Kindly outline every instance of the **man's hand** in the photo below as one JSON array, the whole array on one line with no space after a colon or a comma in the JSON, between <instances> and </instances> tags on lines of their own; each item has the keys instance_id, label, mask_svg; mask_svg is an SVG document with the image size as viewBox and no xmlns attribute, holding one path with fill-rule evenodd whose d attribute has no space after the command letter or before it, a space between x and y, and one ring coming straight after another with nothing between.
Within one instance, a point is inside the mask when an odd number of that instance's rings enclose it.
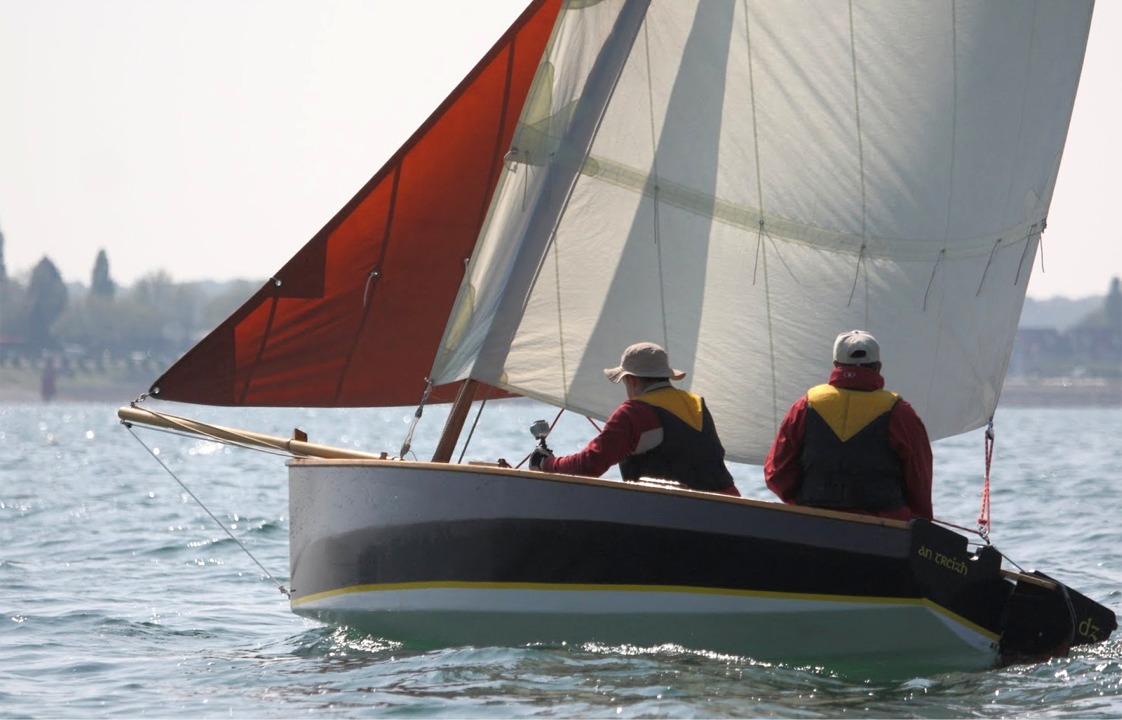
<instances>
[{"instance_id":1,"label":"man's hand","mask_svg":"<svg viewBox=\"0 0 1122 720\"><path fill-rule=\"evenodd\" d=\"M543 444L536 447L530 457L529 466L531 470L541 470L541 464L544 458L554 456L551 450Z\"/></svg>"}]
</instances>

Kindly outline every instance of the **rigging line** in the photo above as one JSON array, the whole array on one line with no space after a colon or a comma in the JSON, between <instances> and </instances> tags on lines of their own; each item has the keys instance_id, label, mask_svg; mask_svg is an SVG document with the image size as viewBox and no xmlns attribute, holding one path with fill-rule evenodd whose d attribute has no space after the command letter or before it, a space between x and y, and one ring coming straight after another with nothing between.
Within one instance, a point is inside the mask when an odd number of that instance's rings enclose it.
<instances>
[{"instance_id":1,"label":"rigging line","mask_svg":"<svg viewBox=\"0 0 1122 720\"><path fill-rule=\"evenodd\" d=\"M399 456L403 460L410 449L415 429L419 421L423 414L423 409L430 396L433 387L431 379L426 377L425 380L426 383L421 400L415 412L400 451Z\"/></svg>"},{"instance_id":2,"label":"rigging line","mask_svg":"<svg viewBox=\"0 0 1122 720\"><path fill-rule=\"evenodd\" d=\"M778 243L761 220L760 226L761 226L763 235L770 243L779 261L788 274L797 285L801 285L797 277L785 260L782 254Z\"/></svg>"},{"instance_id":3,"label":"rigging line","mask_svg":"<svg viewBox=\"0 0 1122 720\"><path fill-rule=\"evenodd\" d=\"M771 376L771 390L773 421L778 428L782 410L779 405L778 376L776 371L774 329L774 318L772 310L766 248L764 238L771 241L778 259L798 285L798 279L787 265L780 252L777 244L766 228L762 215L759 224L756 265L758 266L762 259L763 269L764 297ZM755 285L755 269L752 283Z\"/></svg>"},{"instance_id":4,"label":"rigging line","mask_svg":"<svg viewBox=\"0 0 1122 720\"><path fill-rule=\"evenodd\" d=\"M855 269L855 275L847 303L847 307L851 306L860 275L863 260L866 248L866 244L863 240L859 253Z\"/></svg>"},{"instance_id":5,"label":"rigging line","mask_svg":"<svg viewBox=\"0 0 1122 720\"><path fill-rule=\"evenodd\" d=\"M991 529L990 510L990 476L995 439L993 420L991 416L985 434L985 466L984 485L980 510L977 522L979 535L988 541Z\"/></svg>"},{"instance_id":6,"label":"rigging line","mask_svg":"<svg viewBox=\"0 0 1122 720\"><path fill-rule=\"evenodd\" d=\"M988 271L999 245L1003 240L999 238L995 241L980 280L975 296L975 297L979 297Z\"/></svg>"},{"instance_id":7,"label":"rigging line","mask_svg":"<svg viewBox=\"0 0 1122 720\"><path fill-rule=\"evenodd\" d=\"M1025 258L1027 257L1029 249L1032 245L1031 241L1033 233L1036 229L1036 223L1033 223L1027 232L1025 238L1025 244L1014 281L1014 285L1018 285ZM1044 264L1043 231L1046 226L1046 221L1042 221L1040 230L1038 236L1038 242L1040 250L1041 272L1045 272Z\"/></svg>"},{"instance_id":8,"label":"rigging line","mask_svg":"<svg viewBox=\"0 0 1122 720\"><path fill-rule=\"evenodd\" d=\"M922 308L926 313L929 294L938 268L946 252L946 248L940 249L940 251L936 261L932 269L932 271L925 293Z\"/></svg>"},{"instance_id":9,"label":"rigging line","mask_svg":"<svg viewBox=\"0 0 1122 720\"><path fill-rule=\"evenodd\" d=\"M762 216L758 223L757 242L754 258L752 285L756 285L762 250L764 231L764 221Z\"/></svg>"},{"instance_id":10,"label":"rigging line","mask_svg":"<svg viewBox=\"0 0 1122 720\"><path fill-rule=\"evenodd\" d=\"M481 416L483 410L494 388L491 385L487 385L488 390L481 402L475 418L464 444L459 457L456 463L462 463L465 453L468 448Z\"/></svg>"},{"instance_id":11,"label":"rigging line","mask_svg":"<svg viewBox=\"0 0 1122 720\"><path fill-rule=\"evenodd\" d=\"M968 534L975 534L980 536L986 545L991 545L989 538L984 536L975 528L971 528L956 524L948 521L933 517L930 522L937 524L956 529Z\"/></svg>"},{"instance_id":12,"label":"rigging line","mask_svg":"<svg viewBox=\"0 0 1122 720\"><path fill-rule=\"evenodd\" d=\"M278 588L286 597L291 598L291 592L272 575L252 553L239 538L234 535L205 505L168 466L159 455L146 445L135 432L130 424L126 426L130 433L168 473L210 517L253 561Z\"/></svg>"},{"instance_id":13,"label":"rigging line","mask_svg":"<svg viewBox=\"0 0 1122 720\"><path fill-rule=\"evenodd\" d=\"M988 537L983 536L986 545L990 547L994 550L1005 560L1017 568L1017 570L1023 574L1028 573L1021 564L992 544ZM936 518L932 518L931 522L956 529L969 534L980 534L977 530L958 525L954 523Z\"/></svg>"}]
</instances>

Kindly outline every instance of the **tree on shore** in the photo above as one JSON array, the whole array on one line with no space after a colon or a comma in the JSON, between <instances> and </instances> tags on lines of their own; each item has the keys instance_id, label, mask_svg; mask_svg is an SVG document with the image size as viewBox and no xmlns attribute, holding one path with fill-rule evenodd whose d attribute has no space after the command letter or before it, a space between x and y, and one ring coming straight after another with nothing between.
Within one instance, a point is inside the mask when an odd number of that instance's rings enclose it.
<instances>
[{"instance_id":1,"label":"tree on shore","mask_svg":"<svg viewBox=\"0 0 1122 720\"><path fill-rule=\"evenodd\" d=\"M1112 280L1109 289L1102 305L1088 314L1077 324L1075 328L1105 328L1116 334L1122 333L1122 281L1116 275Z\"/></svg>"},{"instance_id":2,"label":"tree on shore","mask_svg":"<svg viewBox=\"0 0 1122 720\"><path fill-rule=\"evenodd\" d=\"M6 283L8 279L4 257L4 237L2 229L0 229L0 284Z\"/></svg>"},{"instance_id":3,"label":"tree on shore","mask_svg":"<svg viewBox=\"0 0 1122 720\"><path fill-rule=\"evenodd\" d=\"M1106 315L1108 326L1118 332L1122 332L1122 287L1120 287L1120 279L1116 276L1112 281L1105 304L1104 310Z\"/></svg>"},{"instance_id":4,"label":"tree on shore","mask_svg":"<svg viewBox=\"0 0 1122 720\"><path fill-rule=\"evenodd\" d=\"M8 277L4 260L4 236L0 230L0 348L6 343L17 342L23 338L26 325L23 320L23 289L17 281Z\"/></svg>"},{"instance_id":5,"label":"tree on shore","mask_svg":"<svg viewBox=\"0 0 1122 720\"><path fill-rule=\"evenodd\" d=\"M109 271L109 264L105 250L101 249L97 254L94 266L92 271L90 291L91 295L109 300L114 297L116 290L116 283L111 279Z\"/></svg>"},{"instance_id":6,"label":"tree on shore","mask_svg":"<svg viewBox=\"0 0 1122 720\"><path fill-rule=\"evenodd\" d=\"M24 318L26 326L25 333L28 349L34 352L54 348L56 344L51 331L52 327L65 308L68 300L68 291L57 268L49 258L44 257L33 270L25 299L25 309Z\"/></svg>"}]
</instances>

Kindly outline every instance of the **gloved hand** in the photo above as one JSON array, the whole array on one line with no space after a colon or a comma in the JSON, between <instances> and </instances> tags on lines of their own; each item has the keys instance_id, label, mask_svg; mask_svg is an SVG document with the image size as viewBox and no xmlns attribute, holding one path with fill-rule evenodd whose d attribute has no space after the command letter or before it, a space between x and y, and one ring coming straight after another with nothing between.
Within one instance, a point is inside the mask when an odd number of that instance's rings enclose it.
<instances>
[{"instance_id":1,"label":"gloved hand","mask_svg":"<svg viewBox=\"0 0 1122 720\"><path fill-rule=\"evenodd\" d=\"M541 464L545 457L553 457L553 454L551 450L543 444L536 447L530 457L529 466L531 470L541 470Z\"/></svg>"}]
</instances>

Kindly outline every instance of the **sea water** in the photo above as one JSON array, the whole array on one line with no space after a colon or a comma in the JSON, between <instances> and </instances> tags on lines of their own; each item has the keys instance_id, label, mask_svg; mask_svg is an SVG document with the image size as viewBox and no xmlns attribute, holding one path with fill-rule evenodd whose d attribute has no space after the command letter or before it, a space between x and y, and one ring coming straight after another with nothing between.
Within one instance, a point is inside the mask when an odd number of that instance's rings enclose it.
<instances>
[{"instance_id":1,"label":"sea water","mask_svg":"<svg viewBox=\"0 0 1122 720\"><path fill-rule=\"evenodd\" d=\"M287 583L287 476L283 457L120 424L113 405L91 404L0 404L0 718L128 717L207 718L410 716L421 717L1122 717L1122 637L1076 650L1067 658L980 672L939 674L891 681L842 676L823 668L774 665L756 659L672 647L538 646L411 650L391 640L322 626L292 615L277 585ZM991 477L993 542L1021 567L1047 572L1114 610L1122 610L1122 409L1012 409L999 411ZM288 438L297 426L314 442L398 454L412 418L412 409L340 411L238 410L162 405L164 411ZM973 528L986 473L981 430L934 443L936 517ZM517 399L486 406L463 459L522 461L534 444L527 428L536 419L555 420L552 409ZM585 418L563 415L550 441L558 453L575 451L597 431ZM444 421L436 409L426 411L414 437L412 453L427 460ZM733 465L737 484L748 497L771 499L758 466Z\"/></svg>"}]
</instances>

